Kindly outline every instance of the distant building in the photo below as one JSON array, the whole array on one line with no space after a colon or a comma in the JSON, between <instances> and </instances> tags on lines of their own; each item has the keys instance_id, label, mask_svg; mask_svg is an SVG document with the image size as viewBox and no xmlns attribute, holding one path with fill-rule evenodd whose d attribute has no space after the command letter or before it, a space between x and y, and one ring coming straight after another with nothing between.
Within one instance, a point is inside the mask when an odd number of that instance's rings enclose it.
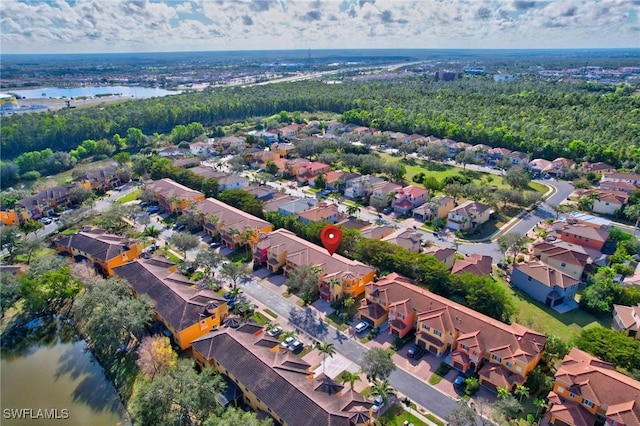
<instances>
[{"instance_id":1,"label":"distant building","mask_svg":"<svg viewBox=\"0 0 640 426\"><path fill-rule=\"evenodd\" d=\"M435 80L438 81L442 80L443 81L454 81L454 80L462 77L462 73L453 71L443 70L439 70L441 71L436 71L435 76Z\"/></svg>"},{"instance_id":2,"label":"distant building","mask_svg":"<svg viewBox=\"0 0 640 426\"><path fill-rule=\"evenodd\" d=\"M515 81L515 76L511 74L507 74L499 73L493 76L494 81L497 82L511 82Z\"/></svg>"}]
</instances>

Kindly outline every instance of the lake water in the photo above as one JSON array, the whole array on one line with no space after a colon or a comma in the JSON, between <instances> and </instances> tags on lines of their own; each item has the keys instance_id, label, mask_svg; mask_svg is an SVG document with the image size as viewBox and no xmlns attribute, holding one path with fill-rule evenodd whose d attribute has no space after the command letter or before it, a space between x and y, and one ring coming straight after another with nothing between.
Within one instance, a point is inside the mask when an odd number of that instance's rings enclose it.
<instances>
[{"instance_id":1,"label":"lake water","mask_svg":"<svg viewBox=\"0 0 640 426\"><path fill-rule=\"evenodd\" d=\"M9 92L30 99L45 98L62 98L91 97L108 94L119 94L127 97L142 98L159 97L181 93L180 91L172 91L159 88L120 86L92 86L88 87L66 88L54 88L48 87L35 89L21 90L6 90Z\"/></svg>"},{"instance_id":2,"label":"lake water","mask_svg":"<svg viewBox=\"0 0 640 426\"><path fill-rule=\"evenodd\" d=\"M81 426L88 425L97 426L130 425L130 420L112 384L106 377L101 367L86 348L86 344L76 333L71 324L63 320L57 321L51 318L46 318L32 323L19 338L2 346L0 403L1 411L0 423L4 426L15 425L48 425ZM45 413L37 410L47 410L48 419L44 418ZM14 417L21 413L23 418L19 420Z\"/></svg>"}]
</instances>

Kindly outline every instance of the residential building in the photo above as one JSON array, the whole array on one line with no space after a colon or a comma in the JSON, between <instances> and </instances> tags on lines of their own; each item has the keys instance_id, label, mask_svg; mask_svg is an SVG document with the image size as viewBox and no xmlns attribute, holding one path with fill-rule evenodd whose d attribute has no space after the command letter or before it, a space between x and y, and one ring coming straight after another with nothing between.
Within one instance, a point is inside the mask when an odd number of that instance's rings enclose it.
<instances>
[{"instance_id":1,"label":"residential building","mask_svg":"<svg viewBox=\"0 0 640 426\"><path fill-rule=\"evenodd\" d=\"M334 204L329 204L321 202L315 206L298 214L298 219L305 224L315 223L325 221L334 224L343 218L344 216L338 209L338 205Z\"/></svg>"},{"instance_id":2,"label":"residential building","mask_svg":"<svg viewBox=\"0 0 640 426\"><path fill-rule=\"evenodd\" d=\"M118 235L109 234L105 231L101 229L87 229L72 235L64 235L55 240L55 247L59 253L66 253L72 257L80 256L86 258L91 262L92 266L107 276L113 276L113 269L130 261L139 257L143 250L142 244L138 241Z\"/></svg>"},{"instance_id":3,"label":"residential building","mask_svg":"<svg viewBox=\"0 0 640 426\"><path fill-rule=\"evenodd\" d=\"M272 418L277 425L314 426L320 425L351 426L364 425L363 419L369 419L371 403L359 394L323 374L314 377L311 365L303 359L280 347L279 340L266 335L262 326L250 322L240 323L234 318L229 318L224 326L204 336L193 342L193 354L196 361L201 367L208 365L220 374L228 378L242 390L244 403L255 411Z\"/></svg>"},{"instance_id":4,"label":"residential building","mask_svg":"<svg viewBox=\"0 0 640 426\"><path fill-rule=\"evenodd\" d=\"M550 167L546 172L549 175L557 177L561 177L565 175L567 170L575 166L575 162L572 160L563 157L559 157L552 161Z\"/></svg>"},{"instance_id":5,"label":"residential building","mask_svg":"<svg viewBox=\"0 0 640 426\"><path fill-rule=\"evenodd\" d=\"M401 215L409 214L413 209L425 203L428 195L428 190L416 187L412 185L408 185L396 191L394 198L392 202L392 206L395 212Z\"/></svg>"},{"instance_id":6,"label":"residential building","mask_svg":"<svg viewBox=\"0 0 640 426\"><path fill-rule=\"evenodd\" d=\"M251 185L242 189L253 195L257 199L261 201L267 201L272 199L275 193L275 189L273 187L266 185Z\"/></svg>"},{"instance_id":7,"label":"residential building","mask_svg":"<svg viewBox=\"0 0 640 426\"><path fill-rule=\"evenodd\" d=\"M312 208L316 205L316 200L312 198L306 198L300 199L295 197L292 201L279 205L277 210L281 215L286 216L297 215L303 212Z\"/></svg>"},{"instance_id":8,"label":"residential building","mask_svg":"<svg viewBox=\"0 0 640 426\"><path fill-rule=\"evenodd\" d=\"M129 175L124 173L120 173L116 165L111 165L95 170L86 172L85 174L75 179L76 182L80 182L82 186L101 192L104 192L118 186L130 181Z\"/></svg>"},{"instance_id":9,"label":"residential building","mask_svg":"<svg viewBox=\"0 0 640 426\"><path fill-rule=\"evenodd\" d=\"M455 261L456 250L452 248L436 246L432 246L425 249L423 253L432 255L436 257L440 261L444 263L450 271L452 269Z\"/></svg>"},{"instance_id":10,"label":"residential building","mask_svg":"<svg viewBox=\"0 0 640 426\"><path fill-rule=\"evenodd\" d=\"M479 313L415 285L413 281L398 274L394 273L366 285L365 296L359 309L359 317L385 329L385 322L391 334L398 337L406 336L412 330L416 330L416 344L439 356L447 355L443 360L462 372L477 372L481 384L495 391L499 387L506 387L511 390L514 386L524 384L528 375L538 364L547 340L546 336L515 323L508 325Z\"/></svg>"},{"instance_id":11,"label":"residential building","mask_svg":"<svg viewBox=\"0 0 640 426\"><path fill-rule=\"evenodd\" d=\"M215 169L211 167L205 166L196 166L189 169L189 171L197 175L202 177L206 180L211 179L220 179L230 175L229 174Z\"/></svg>"},{"instance_id":12,"label":"residential building","mask_svg":"<svg viewBox=\"0 0 640 426\"><path fill-rule=\"evenodd\" d=\"M201 164L201 160L197 157L189 157L185 158L180 158L172 159L172 164L173 166L182 168L187 169L195 167L200 165Z\"/></svg>"},{"instance_id":13,"label":"residential building","mask_svg":"<svg viewBox=\"0 0 640 426\"><path fill-rule=\"evenodd\" d=\"M375 185L385 181L383 179L370 175L366 175L364 176L355 174L344 176L345 186L344 194L346 198L355 199L362 197L367 197L371 195Z\"/></svg>"},{"instance_id":14,"label":"residential building","mask_svg":"<svg viewBox=\"0 0 640 426\"><path fill-rule=\"evenodd\" d=\"M337 189L336 184L340 181L345 182L341 180L345 173L341 171L328 171L324 176L326 183L325 188L328 189L333 190ZM318 176L309 179L308 183L310 187L315 187L315 180Z\"/></svg>"},{"instance_id":15,"label":"residential building","mask_svg":"<svg viewBox=\"0 0 640 426\"><path fill-rule=\"evenodd\" d=\"M279 132L280 136L281 136L286 139L295 139L297 135L297 134L302 127L302 126L294 123L293 124L280 128Z\"/></svg>"},{"instance_id":16,"label":"residential building","mask_svg":"<svg viewBox=\"0 0 640 426\"><path fill-rule=\"evenodd\" d=\"M455 206L453 198L444 195L442 196L436 196L432 198L424 204L413 209L413 217L424 222L429 222L436 218L445 219L448 215L448 214Z\"/></svg>"},{"instance_id":17,"label":"residential building","mask_svg":"<svg viewBox=\"0 0 640 426\"><path fill-rule=\"evenodd\" d=\"M266 168L266 164L269 162L274 162L280 159L281 155L271 147L271 150L263 150L253 153L252 156L251 166L255 168Z\"/></svg>"},{"instance_id":18,"label":"residential building","mask_svg":"<svg viewBox=\"0 0 640 426\"><path fill-rule=\"evenodd\" d=\"M245 146L245 139L241 137L231 135L222 138L214 142L216 145L221 146L225 149L230 149L234 150L244 148Z\"/></svg>"},{"instance_id":19,"label":"residential building","mask_svg":"<svg viewBox=\"0 0 640 426\"><path fill-rule=\"evenodd\" d=\"M581 212L572 212L565 217L566 222L572 224L578 224L587 226L592 227L598 229L608 230L611 228L612 224L611 220L601 217Z\"/></svg>"},{"instance_id":20,"label":"residential building","mask_svg":"<svg viewBox=\"0 0 640 426\"><path fill-rule=\"evenodd\" d=\"M613 173L606 173L601 176L601 184L604 182L621 182L636 185L640 185L640 174L634 173L629 173L615 172Z\"/></svg>"},{"instance_id":21,"label":"residential building","mask_svg":"<svg viewBox=\"0 0 640 426\"><path fill-rule=\"evenodd\" d=\"M492 257L475 253L460 259L455 259L451 272L453 274L459 274L470 273L481 277L488 276L492 273Z\"/></svg>"},{"instance_id":22,"label":"residential building","mask_svg":"<svg viewBox=\"0 0 640 426\"><path fill-rule=\"evenodd\" d=\"M380 240L393 233L394 230L393 226L387 225L372 227L360 230L361 237Z\"/></svg>"},{"instance_id":23,"label":"residential building","mask_svg":"<svg viewBox=\"0 0 640 426\"><path fill-rule=\"evenodd\" d=\"M49 214L52 211L57 208L63 207L69 204L69 198L70 192L76 185L61 185L46 189L35 194L24 198L16 202L14 209L16 219L26 218L38 219Z\"/></svg>"},{"instance_id":24,"label":"residential building","mask_svg":"<svg viewBox=\"0 0 640 426\"><path fill-rule=\"evenodd\" d=\"M309 162L305 164L303 164L298 168L297 168L295 173L293 173L299 183L305 183L321 174L325 174L329 172L330 166L326 164L318 162Z\"/></svg>"},{"instance_id":25,"label":"residential building","mask_svg":"<svg viewBox=\"0 0 640 426\"><path fill-rule=\"evenodd\" d=\"M580 197L594 197L591 211L595 213L609 215L615 215L620 210L624 208L628 202L629 198L628 192L606 189L597 188L595 189L589 189L577 191L580 195Z\"/></svg>"},{"instance_id":26,"label":"residential building","mask_svg":"<svg viewBox=\"0 0 640 426\"><path fill-rule=\"evenodd\" d=\"M494 163L499 162L505 158L509 158L510 154L511 156L512 151L506 148L502 148L496 147L497 148L492 148L487 151L486 157L489 162Z\"/></svg>"},{"instance_id":27,"label":"residential building","mask_svg":"<svg viewBox=\"0 0 640 426\"><path fill-rule=\"evenodd\" d=\"M277 192L275 192L270 200L265 201L263 205L263 210L266 212L278 212L280 206L287 204L299 199L300 198L289 195L287 195Z\"/></svg>"},{"instance_id":28,"label":"residential building","mask_svg":"<svg viewBox=\"0 0 640 426\"><path fill-rule=\"evenodd\" d=\"M181 212L192 204L205 200L204 194L189 188L174 181L168 178L159 180L146 182L146 189L153 193L160 207L168 213L172 213Z\"/></svg>"},{"instance_id":29,"label":"residential building","mask_svg":"<svg viewBox=\"0 0 640 426\"><path fill-rule=\"evenodd\" d=\"M604 181L600 180L600 188L602 189L618 191L627 193L632 194L635 190L640 189L640 185L635 184L627 182L617 181Z\"/></svg>"},{"instance_id":30,"label":"residential building","mask_svg":"<svg viewBox=\"0 0 640 426\"><path fill-rule=\"evenodd\" d=\"M482 144L477 144L473 146L472 146L470 150L472 153L473 151L474 157L478 160L485 161L489 161L488 152L492 149L490 146Z\"/></svg>"},{"instance_id":31,"label":"residential building","mask_svg":"<svg viewBox=\"0 0 640 426\"><path fill-rule=\"evenodd\" d=\"M450 210L447 216L447 222L445 226L455 231L470 232L475 231L481 225L487 222L490 218L492 211L489 205L470 200L469 200Z\"/></svg>"},{"instance_id":32,"label":"residential building","mask_svg":"<svg viewBox=\"0 0 640 426\"><path fill-rule=\"evenodd\" d=\"M218 178L219 189L222 191L224 190L241 189L245 188L249 185L249 181L246 177L239 175L234 174Z\"/></svg>"},{"instance_id":33,"label":"residential building","mask_svg":"<svg viewBox=\"0 0 640 426\"><path fill-rule=\"evenodd\" d=\"M174 158L186 156L190 154L190 150L185 148L180 148L176 146L169 146L171 147L166 147L159 150L158 152L158 156L163 157L174 157Z\"/></svg>"},{"instance_id":34,"label":"residential building","mask_svg":"<svg viewBox=\"0 0 640 426\"><path fill-rule=\"evenodd\" d=\"M222 243L229 248L234 249L247 245L251 246L257 241L260 234L271 232L273 228L272 224L264 220L243 211L213 198L208 198L194 205L193 210L201 215L203 219L204 227L205 232L211 236L220 235Z\"/></svg>"},{"instance_id":35,"label":"residential building","mask_svg":"<svg viewBox=\"0 0 640 426\"><path fill-rule=\"evenodd\" d=\"M527 165L529 161L529 157L525 153L518 151L513 151L506 157L510 159L512 165L525 166Z\"/></svg>"},{"instance_id":36,"label":"residential building","mask_svg":"<svg viewBox=\"0 0 640 426\"><path fill-rule=\"evenodd\" d=\"M199 155L203 155L208 156L210 152L209 151L209 145L205 142L201 141L197 141L190 144L190 153L195 156Z\"/></svg>"},{"instance_id":37,"label":"residential building","mask_svg":"<svg viewBox=\"0 0 640 426\"><path fill-rule=\"evenodd\" d=\"M220 326L221 322L228 314L228 308L226 300L210 289L198 289L188 278L177 272L177 266L167 259L162 257L155 257L148 259L138 259L118 267L114 270L117 276L128 281L130 286L137 295L147 295L151 300L157 317L171 333L176 344L183 350L191 346L192 341L206 334L213 329Z\"/></svg>"},{"instance_id":38,"label":"residential building","mask_svg":"<svg viewBox=\"0 0 640 426\"><path fill-rule=\"evenodd\" d=\"M382 237L382 241L390 242L409 251L417 253L421 251L421 240L422 234L414 230L408 229L401 229L383 238Z\"/></svg>"},{"instance_id":39,"label":"residential building","mask_svg":"<svg viewBox=\"0 0 640 426\"><path fill-rule=\"evenodd\" d=\"M589 163L591 162L583 162L581 165L581 171L584 173L592 172L598 174L606 174L615 173L616 169L615 167L603 162Z\"/></svg>"},{"instance_id":40,"label":"residential building","mask_svg":"<svg viewBox=\"0 0 640 426\"><path fill-rule=\"evenodd\" d=\"M533 255L549 266L571 277L576 280L580 281L587 266L593 264L593 259L580 246L568 244L568 247L544 241L540 241L532 244L532 249Z\"/></svg>"},{"instance_id":41,"label":"residential building","mask_svg":"<svg viewBox=\"0 0 640 426\"><path fill-rule=\"evenodd\" d=\"M287 158L293 153L297 150L294 144L290 143L277 143L270 146L271 150L272 151L278 153L281 157L286 158Z\"/></svg>"},{"instance_id":42,"label":"residential building","mask_svg":"<svg viewBox=\"0 0 640 426\"><path fill-rule=\"evenodd\" d=\"M624 332L628 336L640 340L640 303L636 306L613 305L613 318L612 327L616 330Z\"/></svg>"},{"instance_id":43,"label":"residential building","mask_svg":"<svg viewBox=\"0 0 640 426\"><path fill-rule=\"evenodd\" d=\"M282 268L285 274L290 270L305 264L318 266L322 271L319 284L320 297L327 300L332 300L343 297L356 297L364 292L364 286L373 280L375 273L375 268L344 257L336 253L332 255L325 249L296 236L293 232L283 229L279 229L267 235L263 235L254 248L254 263L260 265L266 265L271 272L276 272Z\"/></svg>"},{"instance_id":44,"label":"residential building","mask_svg":"<svg viewBox=\"0 0 640 426\"><path fill-rule=\"evenodd\" d=\"M20 226L24 221L29 219L29 213L24 209L15 208L11 209L0 211L0 222L5 226Z\"/></svg>"},{"instance_id":45,"label":"residential building","mask_svg":"<svg viewBox=\"0 0 640 426\"><path fill-rule=\"evenodd\" d=\"M532 159L528 164L528 168L531 172L534 178L537 178L544 175L551 169L552 165L551 161L544 159Z\"/></svg>"},{"instance_id":46,"label":"residential building","mask_svg":"<svg viewBox=\"0 0 640 426\"><path fill-rule=\"evenodd\" d=\"M596 249L602 251L602 249L609 237L610 233L603 229L597 229L593 227L579 224L570 224L566 222L559 221L552 224L552 230L554 231L554 235L563 240L572 243Z\"/></svg>"},{"instance_id":47,"label":"residential building","mask_svg":"<svg viewBox=\"0 0 640 426\"><path fill-rule=\"evenodd\" d=\"M618 372L613 364L601 360L579 349L574 347L563 360L555 375L554 389L548 394L549 404L548 415L550 424L572 426L593 426L597 425L618 426L640 425L640 382Z\"/></svg>"},{"instance_id":48,"label":"residential building","mask_svg":"<svg viewBox=\"0 0 640 426\"><path fill-rule=\"evenodd\" d=\"M399 185L393 183L385 181L381 181L373 185L371 189L370 204L378 206L389 206L390 204L395 198L396 193L403 188Z\"/></svg>"},{"instance_id":49,"label":"residential building","mask_svg":"<svg viewBox=\"0 0 640 426\"><path fill-rule=\"evenodd\" d=\"M540 261L533 261L525 263L515 263L511 276L511 285L525 292L538 301L552 307L563 304L574 299L579 286L580 280L575 278Z\"/></svg>"}]
</instances>

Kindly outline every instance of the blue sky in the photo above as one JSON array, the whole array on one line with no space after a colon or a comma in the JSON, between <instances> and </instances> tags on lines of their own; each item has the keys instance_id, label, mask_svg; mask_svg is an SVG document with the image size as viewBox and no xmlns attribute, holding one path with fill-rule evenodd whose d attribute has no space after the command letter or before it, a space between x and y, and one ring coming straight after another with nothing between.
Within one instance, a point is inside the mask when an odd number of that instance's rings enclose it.
<instances>
[{"instance_id":1,"label":"blue sky","mask_svg":"<svg viewBox=\"0 0 640 426\"><path fill-rule=\"evenodd\" d=\"M1 0L0 5L0 39L2 53L64 53L289 49L394 48L604 48L640 47L640 0L334 0L21 0Z\"/></svg>"}]
</instances>

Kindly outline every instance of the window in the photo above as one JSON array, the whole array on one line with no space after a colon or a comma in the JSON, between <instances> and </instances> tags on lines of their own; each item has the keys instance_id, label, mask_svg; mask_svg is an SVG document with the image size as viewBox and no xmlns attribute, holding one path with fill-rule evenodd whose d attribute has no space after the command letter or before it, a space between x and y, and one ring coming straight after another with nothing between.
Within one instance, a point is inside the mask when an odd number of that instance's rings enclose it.
<instances>
[{"instance_id":1,"label":"window","mask_svg":"<svg viewBox=\"0 0 640 426\"><path fill-rule=\"evenodd\" d=\"M386 303L385 300L380 300L379 302L381 306L385 306Z\"/></svg>"},{"instance_id":2,"label":"window","mask_svg":"<svg viewBox=\"0 0 640 426\"><path fill-rule=\"evenodd\" d=\"M492 355L493 359L499 362L501 361L501 357L496 355Z\"/></svg>"},{"instance_id":3,"label":"window","mask_svg":"<svg viewBox=\"0 0 640 426\"><path fill-rule=\"evenodd\" d=\"M403 313L398 313L398 318L403 319L405 318L403 317L405 317Z\"/></svg>"},{"instance_id":4,"label":"window","mask_svg":"<svg viewBox=\"0 0 640 426\"><path fill-rule=\"evenodd\" d=\"M587 238L586 237L585 242L589 242L590 240L591 239Z\"/></svg>"},{"instance_id":5,"label":"window","mask_svg":"<svg viewBox=\"0 0 640 426\"><path fill-rule=\"evenodd\" d=\"M571 398L575 398L576 396L577 395L572 392L570 392L569 395Z\"/></svg>"},{"instance_id":6,"label":"window","mask_svg":"<svg viewBox=\"0 0 640 426\"><path fill-rule=\"evenodd\" d=\"M589 407L593 407L594 403L586 399L583 399L583 403L587 406Z\"/></svg>"},{"instance_id":7,"label":"window","mask_svg":"<svg viewBox=\"0 0 640 426\"><path fill-rule=\"evenodd\" d=\"M558 393L562 393L564 392L564 388L562 386L558 386Z\"/></svg>"},{"instance_id":8,"label":"window","mask_svg":"<svg viewBox=\"0 0 640 426\"><path fill-rule=\"evenodd\" d=\"M507 367L511 367L513 364L512 363L507 361L506 364Z\"/></svg>"},{"instance_id":9,"label":"window","mask_svg":"<svg viewBox=\"0 0 640 426\"><path fill-rule=\"evenodd\" d=\"M566 263L562 262L564 263L561 263L561 265L562 267L566 267Z\"/></svg>"},{"instance_id":10,"label":"window","mask_svg":"<svg viewBox=\"0 0 640 426\"><path fill-rule=\"evenodd\" d=\"M429 331L430 329L430 327L428 325L424 324L422 326L423 329Z\"/></svg>"},{"instance_id":11,"label":"window","mask_svg":"<svg viewBox=\"0 0 640 426\"><path fill-rule=\"evenodd\" d=\"M463 344L461 344L461 348L464 350L468 350L468 346L467 346Z\"/></svg>"},{"instance_id":12,"label":"window","mask_svg":"<svg viewBox=\"0 0 640 426\"><path fill-rule=\"evenodd\" d=\"M440 336L443 334L438 330L434 330L434 334L438 336Z\"/></svg>"},{"instance_id":13,"label":"window","mask_svg":"<svg viewBox=\"0 0 640 426\"><path fill-rule=\"evenodd\" d=\"M529 280L527 281L532 281L532 277L530 276L529 275L527 279Z\"/></svg>"}]
</instances>

